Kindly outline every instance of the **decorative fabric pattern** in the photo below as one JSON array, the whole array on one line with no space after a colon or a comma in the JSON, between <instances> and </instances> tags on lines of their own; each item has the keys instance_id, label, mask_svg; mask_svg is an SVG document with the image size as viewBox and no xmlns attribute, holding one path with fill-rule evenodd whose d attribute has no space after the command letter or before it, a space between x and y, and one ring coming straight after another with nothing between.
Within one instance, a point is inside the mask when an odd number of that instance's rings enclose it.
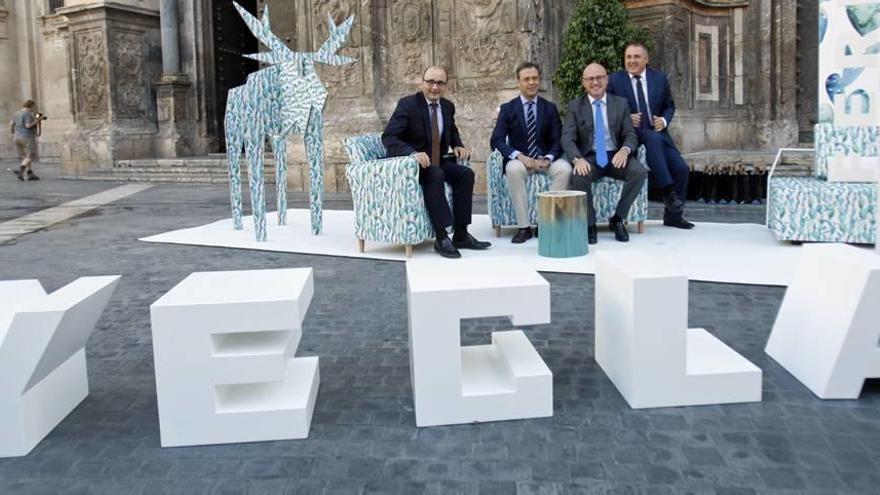
<instances>
[{"instance_id":1,"label":"decorative fabric pattern","mask_svg":"<svg viewBox=\"0 0 880 495\"><path fill-rule=\"evenodd\" d=\"M414 157L385 158L386 152L378 132L344 139L344 146L351 162L345 169L351 191L355 221L355 235L357 239L382 242L414 245L435 237L424 203L423 191L418 181L419 166ZM446 185L447 200L451 203L451 189Z\"/></svg>"},{"instance_id":2,"label":"decorative fabric pattern","mask_svg":"<svg viewBox=\"0 0 880 495\"><path fill-rule=\"evenodd\" d=\"M262 21L258 20L235 2L235 7L253 35L267 47L267 51L245 56L270 66L249 75L246 84L229 90L225 120L233 225L236 230L242 230L242 197L240 179L240 163L242 147L248 162L250 194L255 226L255 236L258 241L266 241L266 229L263 168L265 138L269 137L275 154L278 219L279 225L286 225L287 187L286 138L293 134L303 134L309 165L311 228L313 234L320 234L322 227L323 174L323 111L328 93L315 71L315 62L331 65L344 65L353 60L336 54L348 37L355 16L352 16L337 27L328 12L329 37L317 52L294 52L271 32L268 7L263 10Z\"/></svg>"},{"instance_id":3,"label":"decorative fabric pattern","mask_svg":"<svg viewBox=\"0 0 880 495\"><path fill-rule=\"evenodd\" d=\"M488 210L493 226L509 227L517 225L515 211L509 193L508 183L504 177L502 165L503 161L500 152L493 150L486 162ZM593 200L597 221L604 221L613 216L622 190L623 182L604 176L600 181L592 183ZM526 181L529 220L532 225L537 225L537 193L549 190L552 181L549 175L544 173L529 174ZM627 220L631 222L645 221L647 217L647 180L631 208ZM645 167L645 154L644 145L638 148L638 160Z\"/></svg>"},{"instance_id":4,"label":"decorative fabric pattern","mask_svg":"<svg viewBox=\"0 0 880 495\"><path fill-rule=\"evenodd\" d=\"M864 243L876 243L877 193L877 183L830 182L810 177L776 177L771 179L768 189L768 226L779 240L800 241Z\"/></svg>"},{"instance_id":5,"label":"decorative fabric pattern","mask_svg":"<svg viewBox=\"0 0 880 495\"><path fill-rule=\"evenodd\" d=\"M828 176L828 167L830 158L837 155L878 156L878 143L880 143L880 126L837 127L830 124L819 123L814 126L815 136L815 176L825 180Z\"/></svg>"}]
</instances>

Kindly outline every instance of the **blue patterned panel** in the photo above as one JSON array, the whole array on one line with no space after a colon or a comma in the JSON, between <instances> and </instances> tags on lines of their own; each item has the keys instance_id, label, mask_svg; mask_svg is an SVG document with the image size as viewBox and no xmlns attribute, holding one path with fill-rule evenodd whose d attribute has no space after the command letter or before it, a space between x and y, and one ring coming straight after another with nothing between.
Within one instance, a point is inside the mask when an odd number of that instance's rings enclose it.
<instances>
[{"instance_id":1,"label":"blue patterned panel","mask_svg":"<svg viewBox=\"0 0 880 495\"><path fill-rule=\"evenodd\" d=\"M814 178L802 177L778 177L772 179L768 186L768 226L779 240L827 242L876 243L877 185L872 183L830 182Z\"/></svg>"},{"instance_id":2,"label":"blue patterned panel","mask_svg":"<svg viewBox=\"0 0 880 495\"><path fill-rule=\"evenodd\" d=\"M819 178L828 178L828 163L830 158L837 155L874 156L878 156L878 143L880 143L880 126L868 127L864 126L850 127L837 127L830 124L819 123L814 126L815 134L815 162L816 166L815 175Z\"/></svg>"},{"instance_id":3,"label":"blue patterned panel","mask_svg":"<svg viewBox=\"0 0 880 495\"><path fill-rule=\"evenodd\" d=\"M502 159L500 152L493 150L486 162L488 210L493 226L511 227L517 225L514 207L510 198L508 186L503 174ZM593 202L598 221L609 218L613 215L622 190L623 182L606 177L592 184ZM529 217L531 225L537 225L537 193L549 190L552 180L547 173L534 173L527 176L526 185ZM631 222L638 222L647 220L647 181L644 182L642 190L631 208L627 220ZM637 159L645 166L644 146L640 146Z\"/></svg>"}]
</instances>

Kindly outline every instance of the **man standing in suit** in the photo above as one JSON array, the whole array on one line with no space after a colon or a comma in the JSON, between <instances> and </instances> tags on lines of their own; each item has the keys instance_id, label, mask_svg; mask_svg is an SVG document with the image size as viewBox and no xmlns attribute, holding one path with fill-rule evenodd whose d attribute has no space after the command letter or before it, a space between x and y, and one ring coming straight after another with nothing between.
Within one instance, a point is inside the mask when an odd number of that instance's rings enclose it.
<instances>
[{"instance_id":1,"label":"man standing in suit","mask_svg":"<svg viewBox=\"0 0 880 495\"><path fill-rule=\"evenodd\" d=\"M487 249L491 243L476 240L466 229L471 222L474 173L470 168L458 164L456 159L469 159L470 151L464 147L454 120L455 108L453 103L443 97L448 81L448 74L445 68L438 66L430 66L424 71L421 92L401 98L382 135L382 141L390 157L401 156L413 156L419 163L419 182L422 187L427 211L435 231L436 239L433 247L440 255L449 258L457 258L461 256L458 249ZM445 194L444 183L451 184L453 209L451 212ZM446 229L454 224L454 234L452 240L448 237ZM453 156L444 155L451 146L454 152Z\"/></svg>"},{"instance_id":2,"label":"man standing in suit","mask_svg":"<svg viewBox=\"0 0 880 495\"><path fill-rule=\"evenodd\" d=\"M526 177L533 173L549 173L552 179L550 191L567 190L572 166L561 157L560 139L561 135L561 121L556 105L538 95L540 80L540 67L534 63L524 62L515 69L521 95L502 105L490 141L490 146L501 153L504 161L503 166L519 229L512 239L512 243L522 243L533 237L527 206L526 189Z\"/></svg>"},{"instance_id":3,"label":"man standing in suit","mask_svg":"<svg viewBox=\"0 0 880 495\"><path fill-rule=\"evenodd\" d=\"M686 197L689 172L689 167L682 157L667 129L676 111L666 74L648 67L649 58L647 50L643 44L634 42L627 45L624 57L625 70L612 73L609 83L608 92L626 98L629 105L632 123L636 130L640 141L646 147L646 161L649 168L652 185L663 190L665 208L663 225L690 230L695 225L683 219L683 210Z\"/></svg>"},{"instance_id":4,"label":"man standing in suit","mask_svg":"<svg viewBox=\"0 0 880 495\"><path fill-rule=\"evenodd\" d=\"M606 175L625 182L615 213L609 221L609 226L618 242L628 242L629 237L624 221L647 176L647 171L632 154L638 144L638 139L629 116L629 107L625 99L606 93L608 78L606 70L601 64L591 63L582 72L582 85L587 93L570 102L563 126L561 145L566 155L573 164L572 188L586 192L588 212L588 242L594 245L597 241L596 219L590 183Z\"/></svg>"}]
</instances>

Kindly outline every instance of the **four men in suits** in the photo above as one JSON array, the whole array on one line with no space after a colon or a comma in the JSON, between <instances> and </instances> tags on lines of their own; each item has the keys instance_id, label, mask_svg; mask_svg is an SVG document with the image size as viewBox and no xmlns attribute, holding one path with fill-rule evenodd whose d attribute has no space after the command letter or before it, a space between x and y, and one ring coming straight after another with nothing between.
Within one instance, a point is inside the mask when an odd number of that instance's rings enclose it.
<instances>
[{"instance_id":1,"label":"four men in suits","mask_svg":"<svg viewBox=\"0 0 880 495\"><path fill-rule=\"evenodd\" d=\"M469 159L470 151L463 145L455 120L455 105L443 97L448 81L448 74L444 67L431 66L424 71L421 92L400 99L382 135L382 141L389 156L412 156L419 162L419 182L422 186L427 211L435 231L436 239L433 247L440 255L449 258L460 258L459 249L487 249L491 243L476 240L466 229L471 222L474 173L470 168L457 163L457 159ZM451 212L445 194L445 182L451 185L453 206ZM452 239L448 238L447 229L450 225L455 227ZM452 155L446 155L450 147L454 150Z\"/></svg>"},{"instance_id":2,"label":"four men in suits","mask_svg":"<svg viewBox=\"0 0 880 495\"><path fill-rule=\"evenodd\" d=\"M624 221L649 173L633 155L640 141L646 148L646 158L653 183L664 191L664 225L686 229L694 228L682 216L689 170L667 130L675 109L668 82L663 73L647 67L649 53L641 43L630 43L625 50L625 69L608 76L605 67L596 63L589 64L581 74L585 94L571 101L562 126L556 105L537 95L540 84L540 67L527 61L516 68L519 96L501 106L490 144L503 155L505 173L519 228L511 242L522 243L533 237L528 213L525 186L528 174L547 173L552 177L551 191L569 188L586 192L588 212L588 243L597 243L597 227L591 187L593 181L608 176L625 182L615 213L609 220L609 226L618 242L630 240ZM468 159L471 153L463 144L454 119L456 106L443 97L448 81L446 68L432 65L425 70L420 92L400 99L382 135L382 140L389 156L413 156L419 163L419 182L423 189L426 208L436 234L434 250L446 258L460 258L459 249L487 249L491 244L477 240L466 230L471 221L474 172L456 161ZM446 200L444 186L447 182L452 188L452 210ZM448 226L454 226L453 238L448 238ZM563 152L570 162L562 158Z\"/></svg>"},{"instance_id":3,"label":"four men in suits","mask_svg":"<svg viewBox=\"0 0 880 495\"><path fill-rule=\"evenodd\" d=\"M556 105L538 95L540 80L540 68L534 63L524 62L515 69L520 95L502 105L490 141L491 148L499 150L503 157L503 167L519 229L512 239L512 243L522 243L533 237L527 206L526 181L528 175L535 173L549 173L552 179L550 191L567 190L572 166L563 158L560 145L561 121Z\"/></svg>"},{"instance_id":4,"label":"four men in suits","mask_svg":"<svg viewBox=\"0 0 880 495\"><path fill-rule=\"evenodd\" d=\"M570 102L563 126L561 146L567 157L571 158L574 168L572 178L572 189L584 191L587 195L588 221L588 242L594 245L597 241L596 219L590 183L606 175L625 182L614 215L609 221L609 225L617 241L628 242L629 237L624 221L647 176L647 171L633 155L638 145L638 139L629 114L629 105L625 99L606 92L608 81L606 69L600 64L592 63L585 68L582 74L582 84L586 93Z\"/></svg>"},{"instance_id":5,"label":"four men in suits","mask_svg":"<svg viewBox=\"0 0 880 495\"><path fill-rule=\"evenodd\" d=\"M611 76L607 92L626 98L630 109L631 118L641 143L646 146L646 159L650 172L651 184L663 190L665 207L663 223L667 226L689 229L695 225L683 219L683 208L686 197L689 169L668 132L668 126L675 112L675 107L667 77L661 72L647 67L649 60L647 49L641 43L631 43L626 46L624 57L625 70L616 72Z\"/></svg>"}]
</instances>

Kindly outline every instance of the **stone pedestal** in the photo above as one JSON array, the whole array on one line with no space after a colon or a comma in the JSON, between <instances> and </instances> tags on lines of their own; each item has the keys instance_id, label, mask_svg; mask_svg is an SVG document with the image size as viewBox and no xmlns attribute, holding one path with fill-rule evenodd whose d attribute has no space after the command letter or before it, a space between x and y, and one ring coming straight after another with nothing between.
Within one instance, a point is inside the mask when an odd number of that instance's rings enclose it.
<instances>
[{"instance_id":1,"label":"stone pedestal","mask_svg":"<svg viewBox=\"0 0 880 495\"><path fill-rule=\"evenodd\" d=\"M66 135L62 156L64 170L68 173L81 173L97 168L110 166L116 160L153 157L157 128L156 101L151 83L159 79L161 64L159 21L158 12L112 2L97 2L86 5L80 5L59 9L58 13L68 17L71 43L70 54L73 77L72 86L75 129Z\"/></svg>"},{"instance_id":2,"label":"stone pedestal","mask_svg":"<svg viewBox=\"0 0 880 495\"><path fill-rule=\"evenodd\" d=\"M158 136L155 143L155 153L157 157L168 158L193 155L193 120L189 113L189 93L191 85L188 77L184 74L170 75L165 74L155 85L158 116Z\"/></svg>"}]
</instances>

